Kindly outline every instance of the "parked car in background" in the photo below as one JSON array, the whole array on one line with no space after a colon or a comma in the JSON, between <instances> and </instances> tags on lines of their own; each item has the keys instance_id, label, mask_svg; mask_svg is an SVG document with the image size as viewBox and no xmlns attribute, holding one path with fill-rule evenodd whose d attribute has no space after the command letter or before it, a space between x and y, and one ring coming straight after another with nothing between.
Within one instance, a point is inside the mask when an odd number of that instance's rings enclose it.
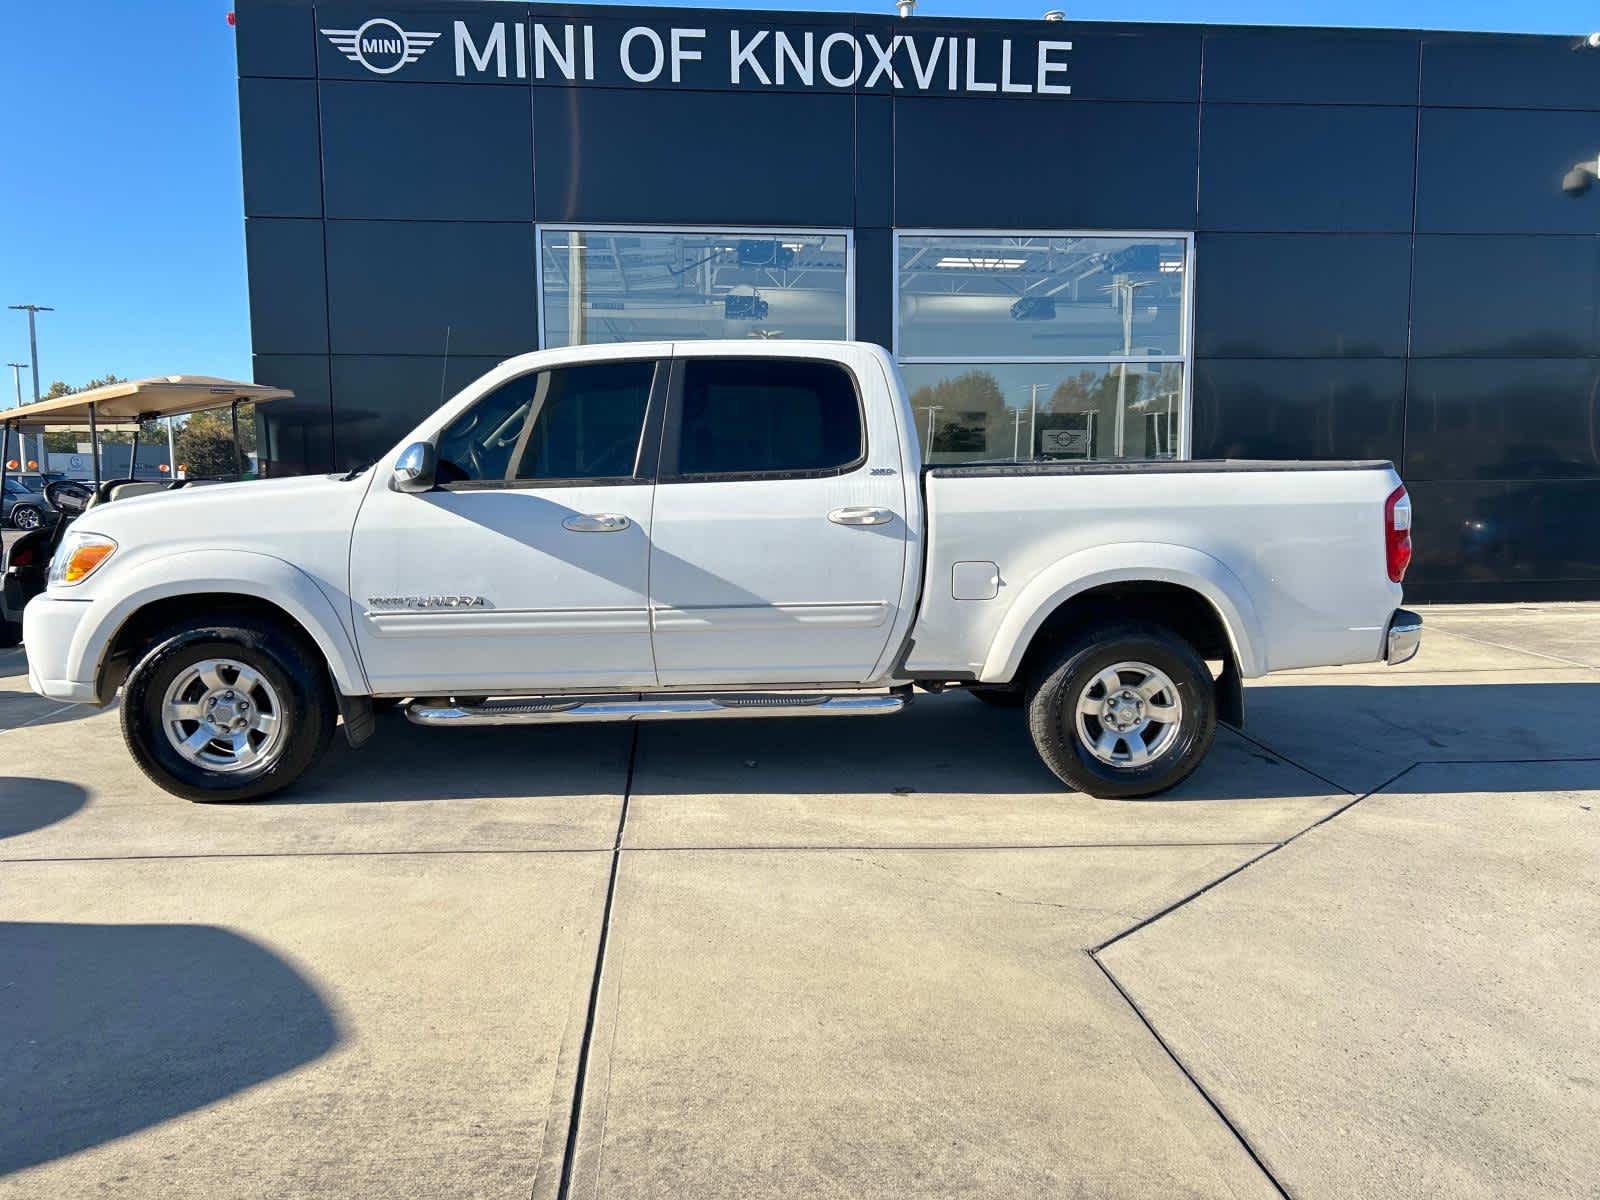
<instances>
[{"instance_id":1,"label":"parked car in background","mask_svg":"<svg viewBox=\"0 0 1600 1200\"><path fill-rule=\"evenodd\" d=\"M43 494L48 483L61 481L70 477L64 473L60 472L23 472L10 476L23 484L29 490Z\"/></svg>"},{"instance_id":2,"label":"parked car in background","mask_svg":"<svg viewBox=\"0 0 1600 1200\"><path fill-rule=\"evenodd\" d=\"M57 514L42 492L28 488L22 478L11 477L5 480L3 503L0 507L0 526L29 530L37 529L54 521Z\"/></svg>"},{"instance_id":3,"label":"parked car in background","mask_svg":"<svg viewBox=\"0 0 1600 1200\"><path fill-rule=\"evenodd\" d=\"M105 705L123 688L122 730L137 764L164 789L194 800L254 799L292 783L324 752L341 717L353 745L371 733L376 700L409 699L407 718L434 726L888 714L904 708L915 692L966 688L990 704L1021 709L1042 761L1070 787L1108 798L1154 795L1187 778L1211 748L1216 722L1243 723L1242 678L1312 666L1408 659L1417 650L1421 619L1399 607L1410 549L1410 502L1390 462L1046 461L922 467L916 422L894 360L879 346L840 342L710 341L573 347L511 358L450 400L372 468L330 475L156 492L85 509L54 551L47 590L23 611L31 687L54 700Z\"/></svg>"}]
</instances>

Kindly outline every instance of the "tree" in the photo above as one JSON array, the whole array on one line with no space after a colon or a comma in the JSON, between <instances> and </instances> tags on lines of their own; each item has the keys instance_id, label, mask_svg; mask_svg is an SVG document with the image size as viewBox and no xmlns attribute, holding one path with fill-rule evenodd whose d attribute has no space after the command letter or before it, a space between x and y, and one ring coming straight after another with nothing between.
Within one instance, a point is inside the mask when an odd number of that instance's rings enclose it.
<instances>
[{"instance_id":1,"label":"tree","mask_svg":"<svg viewBox=\"0 0 1600 1200\"><path fill-rule=\"evenodd\" d=\"M125 382L126 378L110 373L104 377L91 379L88 383L79 387L71 386L60 380L52 381L41 399L48 400L78 393L114 383ZM47 453L71 453L76 452L79 436L76 432L67 430L46 431L45 446ZM101 436L104 443L126 443L131 441L131 433L108 431ZM159 426L154 422L146 422L145 430ZM150 433L141 431L141 439L151 437Z\"/></svg>"},{"instance_id":2,"label":"tree","mask_svg":"<svg viewBox=\"0 0 1600 1200\"><path fill-rule=\"evenodd\" d=\"M231 422L227 409L192 414L176 427L174 440L179 462L189 466L189 476L194 478L236 473L237 469L234 453ZM41 399L55 399L127 380L112 373L89 381L78 388L59 380L53 381ZM74 453L86 434L75 430L53 430L45 433L45 451L53 453ZM240 405L239 432L245 459L255 450L254 405ZM168 437L164 418L140 422L139 438L141 446L164 445ZM134 438L130 430L106 429L100 435L101 444L130 444ZM191 433L189 428L197 418L203 418Z\"/></svg>"},{"instance_id":3,"label":"tree","mask_svg":"<svg viewBox=\"0 0 1600 1200\"><path fill-rule=\"evenodd\" d=\"M236 458L230 417L227 409L191 413L176 433L175 440L178 462L186 467L188 478L203 478L235 474L239 469ZM255 448L253 405L241 405L239 415L241 455L248 470L248 456Z\"/></svg>"},{"instance_id":4,"label":"tree","mask_svg":"<svg viewBox=\"0 0 1600 1200\"><path fill-rule=\"evenodd\" d=\"M910 399L924 437L930 412L935 423L932 448L935 453L961 454L970 457L994 457L1001 453L999 446L1010 424L1004 397L997 379L992 373L980 369L916 388Z\"/></svg>"}]
</instances>

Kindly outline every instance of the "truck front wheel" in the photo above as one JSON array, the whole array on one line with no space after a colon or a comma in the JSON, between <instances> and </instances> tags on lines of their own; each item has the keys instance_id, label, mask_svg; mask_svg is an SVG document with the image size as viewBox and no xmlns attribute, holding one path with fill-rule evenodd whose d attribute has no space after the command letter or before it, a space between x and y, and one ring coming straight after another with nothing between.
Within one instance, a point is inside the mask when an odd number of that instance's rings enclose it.
<instances>
[{"instance_id":1,"label":"truck front wheel","mask_svg":"<svg viewBox=\"0 0 1600 1200\"><path fill-rule=\"evenodd\" d=\"M1044 763L1070 787L1100 798L1139 798L1167 791L1189 776L1204 758L1215 737L1216 714L1213 682L1203 660L1187 642L1162 626L1139 621L1094 627L1066 644L1044 663L1029 689L1027 709L1031 736Z\"/></svg>"},{"instance_id":2,"label":"truck front wheel","mask_svg":"<svg viewBox=\"0 0 1600 1200\"><path fill-rule=\"evenodd\" d=\"M135 666L127 681L121 716L124 736L130 752L144 773L166 791L193 801L259 800L293 783L325 753L335 727L337 708L324 665L303 639L271 622L242 617L219 621L186 623L162 636Z\"/></svg>"}]
</instances>

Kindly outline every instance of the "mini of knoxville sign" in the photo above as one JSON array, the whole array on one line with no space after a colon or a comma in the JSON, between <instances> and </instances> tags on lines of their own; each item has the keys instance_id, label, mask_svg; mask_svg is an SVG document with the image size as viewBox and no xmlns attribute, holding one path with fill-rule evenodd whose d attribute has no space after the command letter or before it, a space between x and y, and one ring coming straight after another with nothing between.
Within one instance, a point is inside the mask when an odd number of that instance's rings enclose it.
<instances>
[{"instance_id":1,"label":"mini of knoxville sign","mask_svg":"<svg viewBox=\"0 0 1600 1200\"><path fill-rule=\"evenodd\" d=\"M1072 41L1031 37L980 37L922 31L904 33L855 29L658 27L642 25L488 21L431 21L419 13L403 24L385 17L370 18L354 28L320 28L336 64L339 56L377 76L426 79L454 78L616 86L646 85L725 89L868 90L967 95L1071 95L1068 64Z\"/></svg>"}]
</instances>

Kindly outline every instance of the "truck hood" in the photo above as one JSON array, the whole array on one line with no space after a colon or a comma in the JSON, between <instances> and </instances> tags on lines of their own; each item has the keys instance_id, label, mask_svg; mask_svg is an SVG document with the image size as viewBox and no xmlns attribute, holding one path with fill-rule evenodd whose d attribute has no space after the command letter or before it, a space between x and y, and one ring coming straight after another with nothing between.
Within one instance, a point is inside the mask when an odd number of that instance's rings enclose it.
<instances>
[{"instance_id":1,"label":"truck hood","mask_svg":"<svg viewBox=\"0 0 1600 1200\"><path fill-rule=\"evenodd\" d=\"M186 548L198 544L215 548L231 547L263 550L292 560L296 533L342 521L346 531L371 480L367 474L352 480L340 475L317 475L196 486L147 494L96 506L76 519L77 529L105 534L124 544L170 542Z\"/></svg>"}]
</instances>

